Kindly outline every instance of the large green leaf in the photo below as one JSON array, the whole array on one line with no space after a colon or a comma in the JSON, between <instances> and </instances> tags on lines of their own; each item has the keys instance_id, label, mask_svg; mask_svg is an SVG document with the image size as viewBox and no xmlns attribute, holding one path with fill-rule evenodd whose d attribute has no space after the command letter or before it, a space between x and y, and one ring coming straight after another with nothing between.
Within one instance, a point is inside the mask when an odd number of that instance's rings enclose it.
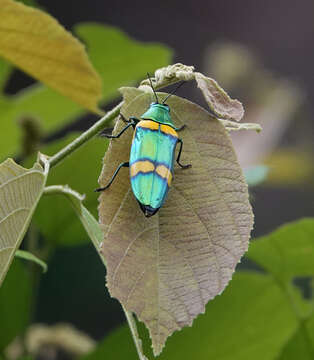
<instances>
[{"instance_id":1,"label":"large green leaf","mask_svg":"<svg viewBox=\"0 0 314 360\"><path fill-rule=\"evenodd\" d=\"M142 43L130 38L127 34L115 27L107 26L95 23L80 23L74 27L74 30L87 45L88 51L91 61L103 80L104 84L103 89L103 97L107 100L118 95L117 89L122 86L129 85L146 76L147 72L151 72L160 67L168 65L172 57L172 53L169 48L163 45L155 43Z\"/></svg>"},{"instance_id":2,"label":"large green leaf","mask_svg":"<svg viewBox=\"0 0 314 360\"><path fill-rule=\"evenodd\" d=\"M166 340L174 331L191 324L197 315L204 312L206 303L222 291L230 280L235 267L246 250L253 221L246 185L229 138L222 124L202 108L184 99L173 96L168 101L174 122L178 127L185 123L188 127L179 134L184 141L183 162L192 164L192 168L185 170L175 168L175 179L169 193L169 197L161 210L151 218L145 218L131 192L128 171L121 172L113 185L101 195L99 214L101 223L105 234L102 251L107 264L107 282L111 295L119 300L127 310L134 312L149 328L155 354L159 354ZM132 132L130 129L122 138L112 140L104 161L104 166L100 181L101 186L107 183L119 163L128 161ZM121 111L125 116L141 116L152 101L152 94L133 88L123 88L124 104ZM123 125L121 120L115 128L115 134ZM158 93L160 101L167 95Z\"/></svg>"},{"instance_id":3,"label":"large green leaf","mask_svg":"<svg viewBox=\"0 0 314 360\"><path fill-rule=\"evenodd\" d=\"M251 244L249 251L246 256L261 266L267 271L272 274L281 282L289 281L292 277L310 276L314 276L314 219L309 218L287 224L268 235L258 239Z\"/></svg>"},{"instance_id":4,"label":"large green leaf","mask_svg":"<svg viewBox=\"0 0 314 360\"><path fill-rule=\"evenodd\" d=\"M23 263L19 260L15 259L0 290L0 352L2 352L7 345L19 334L24 330L28 323L30 316L32 291L30 278Z\"/></svg>"},{"instance_id":5,"label":"large green leaf","mask_svg":"<svg viewBox=\"0 0 314 360\"><path fill-rule=\"evenodd\" d=\"M18 249L30 222L34 211L43 191L48 173L49 167L47 162L44 157L40 157L45 163L45 169L38 162L30 169L26 169L18 165L11 159L7 160L0 165L0 201L1 205L0 210L0 285L5 277L17 249Z\"/></svg>"},{"instance_id":6,"label":"large green leaf","mask_svg":"<svg viewBox=\"0 0 314 360\"><path fill-rule=\"evenodd\" d=\"M47 185L67 185L81 193L86 195L84 203L91 213L96 215L98 206L97 195L94 191L97 186L97 180L101 167L101 159L107 148L108 141L103 138L94 138L74 153L62 163L55 167L49 176ZM41 233L45 236L46 240L54 244L65 245L74 245L89 241L87 236L84 231L80 222L67 202L67 198L60 196L43 196L34 215L34 220ZM45 153L52 155L67 144L77 137L77 134L73 134L63 139L48 145L44 148Z\"/></svg>"},{"instance_id":7,"label":"large green leaf","mask_svg":"<svg viewBox=\"0 0 314 360\"><path fill-rule=\"evenodd\" d=\"M29 74L86 108L98 113L97 103L101 95L101 81L98 75L90 63L84 48L81 43L62 27L54 18L42 11L11 0L0 0L0 54L9 61L13 63Z\"/></svg>"},{"instance_id":8,"label":"large green leaf","mask_svg":"<svg viewBox=\"0 0 314 360\"><path fill-rule=\"evenodd\" d=\"M195 320L192 328L187 328L180 332L173 335L163 352L158 359L184 360L188 359L209 360L207 359L224 360L271 360L275 359L280 350L289 339L297 327L297 322L288 301L282 291L270 277L254 273L238 272L235 276L228 287L221 296L217 297L206 306L206 313ZM138 359L125 327L116 331L104 340L94 352L81 358L81 360L92 360L102 358L108 358L123 359L134 360ZM146 351L148 348L148 342L146 337L145 344Z\"/></svg>"}]
</instances>

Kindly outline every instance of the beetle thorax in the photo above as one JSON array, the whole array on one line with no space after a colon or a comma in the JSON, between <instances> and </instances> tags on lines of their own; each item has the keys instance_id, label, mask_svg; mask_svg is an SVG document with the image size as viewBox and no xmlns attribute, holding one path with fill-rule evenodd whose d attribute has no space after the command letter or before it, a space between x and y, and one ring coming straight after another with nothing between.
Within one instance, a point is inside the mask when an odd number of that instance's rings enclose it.
<instances>
[{"instance_id":1,"label":"beetle thorax","mask_svg":"<svg viewBox=\"0 0 314 360\"><path fill-rule=\"evenodd\" d=\"M170 113L170 109L168 105L164 104L154 103L152 103L149 108L141 117L141 119L146 120L150 120L163 124L168 125L174 128L171 117Z\"/></svg>"}]
</instances>

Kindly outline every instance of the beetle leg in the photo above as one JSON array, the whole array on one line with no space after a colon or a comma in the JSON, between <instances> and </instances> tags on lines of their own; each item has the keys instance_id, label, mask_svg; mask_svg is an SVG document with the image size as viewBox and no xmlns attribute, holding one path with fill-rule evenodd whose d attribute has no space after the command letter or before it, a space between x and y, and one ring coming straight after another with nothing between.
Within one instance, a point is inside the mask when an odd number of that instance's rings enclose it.
<instances>
[{"instance_id":1,"label":"beetle leg","mask_svg":"<svg viewBox=\"0 0 314 360\"><path fill-rule=\"evenodd\" d=\"M129 122L130 124L130 120L128 120L121 112L119 115L122 120L123 121L128 124Z\"/></svg>"},{"instance_id":2,"label":"beetle leg","mask_svg":"<svg viewBox=\"0 0 314 360\"><path fill-rule=\"evenodd\" d=\"M133 121L131 122L130 122L121 130L119 134L115 135L103 134L104 137L111 138L118 138L131 126L135 127L133 126L135 125Z\"/></svg>"},{"instance_id":3,"label":"beetle leg","mask_svg":"<svg viewBox=\"0 0 314 360\"><path fill-rule=\"evenodd\" d=\"M110 187L110 186L114 180L117 175L119 171L122 167L129 167L129 162L126 162L122 163L118 166L113 175L111 179L108 184L104 187L96 189L95 188L95 192L100 192L105 190Z\"/></svg>"},{"instance_id":4,"label":"beetle leg","mask_svg":"<svg viewBox=\"0 0 314 360\"><path fill-rule=\"evenodd\" d=\"M184 169L189 168L192 166L191 164L183 165L180 163L180 159L183 145L183 141L180 139L178 139L179 144L180 142L180 147L178 155L176 161L180 167Z\"/></svg>"},{"instance_id":5,"label":"beetle leg","mask_svg":"<svg viewBox=\"0 0 314 360\"><path fill-rule=\"evenodd\" d=\"M180 127L178 128L175 128L176 131L179 132L186 128L186 125L185 124Z\"/></svg>"}]
</instances>

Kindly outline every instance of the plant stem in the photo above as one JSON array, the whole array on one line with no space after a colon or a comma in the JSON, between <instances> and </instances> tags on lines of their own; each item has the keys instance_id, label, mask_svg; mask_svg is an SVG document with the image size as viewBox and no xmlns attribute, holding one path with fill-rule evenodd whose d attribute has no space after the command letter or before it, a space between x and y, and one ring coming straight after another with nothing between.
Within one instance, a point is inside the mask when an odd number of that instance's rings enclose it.
<instances>
[{"instance_id":1,"label":"plant stem","mask_svg":"<svg viewBox=\"0 0 314 360\"><path fill-rule=\"evenodd\" d=\"M149 360L145 356L143 352L142 346L142 342L139 336L137 329L136 323L134 318L131 312L127 311L122 305L127 321L135 344L138 355L140 360Z\"/></svg>"},{"instance_id":2,"label":"plant stem","mask_svg":"<svg viewBox=\"0 0 314 360\"><path fill-rule=\"evenodd\" d=\"M97 135L102 129L103 131L104 126L112 120L119 115L120 109L122 105L122 101L114 108L103 117L94 124L94 125L84 132L77 138L53 156L49 158L50 168L57 164L93 137Z\"/></svg>"}]
</instances>

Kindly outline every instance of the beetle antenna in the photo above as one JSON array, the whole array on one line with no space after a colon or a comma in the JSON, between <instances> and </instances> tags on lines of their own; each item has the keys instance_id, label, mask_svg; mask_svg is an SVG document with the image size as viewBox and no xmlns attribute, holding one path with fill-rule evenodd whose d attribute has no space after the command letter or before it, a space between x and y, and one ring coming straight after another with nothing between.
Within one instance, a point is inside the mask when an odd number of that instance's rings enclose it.
<instances>
[{"instance_id":1,"label":"beetle antenna","mask_svg":"<svg viewBox=\"0 0 314 360\"><path fill-rule=\"evenodd\" d=\"M147 73L148 78L150 82L151 87L156 98L156 102L159 103L158 100L158 98L152 83L152 81L150 77L149 73Z\"/></svg>"},{"instance_id":2,"label":"beetle antenna","mask_svg":"<svg viewBox=\"0 0 314 360\"><path fill-rule=\"evenodd\" d=\"M167 97L163 100L162 104L164 104L168 98L174 94L184 83L185 85L185 81L181 82Z\"/></svg>"}]
</instances>

